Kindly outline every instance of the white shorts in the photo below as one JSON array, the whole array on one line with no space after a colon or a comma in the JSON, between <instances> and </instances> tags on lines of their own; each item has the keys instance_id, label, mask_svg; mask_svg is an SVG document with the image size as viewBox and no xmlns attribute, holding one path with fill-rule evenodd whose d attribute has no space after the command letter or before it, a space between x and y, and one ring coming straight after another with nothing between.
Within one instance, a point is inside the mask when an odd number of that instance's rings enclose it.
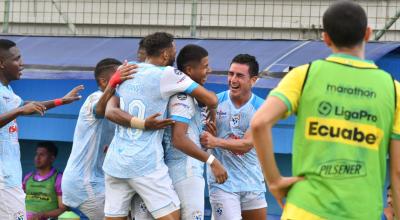
<instances>
[{"instance_id":1,"label":"white shorts","mask_svg":"<svg viewBox=\"0 0 400 220\"><path fill-rule=\"evenodd\" d=\"M136 193L140 195L149 211L154 218L159 218L167 215L179 209L180 203L177 195L173 188L172 182L168 174L168 168L165 166L148 175L142 177L126 179L122 178L117 178L107 175L105 177L105 217L123 217L128 216L128 213L131 207L131 200Z\"/></svg>"},{"instance_id":2,"label":"white shorts","mask_svg":"<svg viewBox=\"0 0 400 220\"><path fill-rule=\"evenodd\" d=\"M189 177L175 184L174 187L179 197L181 204L180 208L181 212L181 220L204 219L204 191L205 183L204 178L195 176ZM143 201L140 197L135 195L133 200L132 217L135 217L136 220L150 220L154 219L147 210L147 209Z\"/></svg>"},{"instance_id":3,"label":"white shorts","mask_svg":"<svg viewBox=\"0 0 400 220\"><path fill-rule=\"evenodd\" d=\"M3 220L24 220L28 218L26 218L25 203L25 194L21 188L17 187L12 188L0 189L0 219Z\"/></svg>"},{"instance_id":4,"label":"white shorts","mask_svg":"<svg viewBox=\"0 0 400 220\"><path fill-rule=\"evenodd\" d=\"M89 196L87 200L78 207L78 209L90 219L104 219L104 209L105 197L104 193L97 194L91 193L89 193Z\"/></svg>"},{"instance_id":5,"label":"white shorts","mask_svg":"<svg viewBox=\"0 0 400 220\"><path fill-rule=\"evenodd\" d=\"M210 194L210 201L212 208L212 212L215 220L242 220L241 211L253 210L257 209L266 208L267 206L266 200L264 192L244 192L232 193L224 191L220 189L215 189Z\"/></svg>"}]
</instances>

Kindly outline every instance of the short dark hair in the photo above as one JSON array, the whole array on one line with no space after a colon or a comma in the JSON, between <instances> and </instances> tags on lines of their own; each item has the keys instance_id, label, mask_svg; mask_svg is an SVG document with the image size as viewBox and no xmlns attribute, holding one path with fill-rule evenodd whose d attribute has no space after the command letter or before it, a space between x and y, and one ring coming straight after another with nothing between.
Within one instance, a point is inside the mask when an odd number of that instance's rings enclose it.
<instances>
[{"instance_id":1,"label":"short dark hair","mask_svg":"<svg viewBox=\"0 0 400 220\"><path fill-rule=\"evenodd\" d=\"M323 25L324 31L328 34L332 41L335 46L340 47L345 47L350 48L359 44L363 41L366 31L368 21L367 20L367 16L363 8L358 4L352 1L337 1L332 4L325 12L323 16Z\"/></svg>"},{"instance_id":2,"label":"short dark hair","mask_svg":"<svg viewBox=\"0 0 400 220\"><path fill-rule=\"evenodd\" d=\"M235 56L232 61L231 64L234 63L245 64L249 66L249 69L250 77L258 76L259 72L259 65L255 57L251 55L247 54L240 54L236 56Z\"/></svg>"},{"instance_id":3,"label":"short dark hair","mask_svg":"<svg viewBox=\"0 0 400 220\"><path fill-rule=\"evenodd\" d=\"M181 49L177 57L177 67L180 71L184 72L185 67L188 65L195 63L195 64L199 64L203 58L204 58L208 56L208 54L207 50L200 46L192 44L187 45Z\"/></svg>"},{"instance_id":4,"label":"short dark hair","mask_svg":"<svg viewBox=\"0 0 400 220\"><path fill-rule=\"evenodd\" d=\"M96 81L102 76L107 73L114 72L116 68L122 64L119 60L112 58L105 58L97 63L95 68L94 73Z\"/></svg>"},{"instance_id":5,"label":"short dark hair","mask_svg":"<svg viewBox=\"0 0 400 220\"><path fill-rule=\"evenodd\" d=\"M0 39L0 57L1 55L4 51L9 51L9 49L16 46L16 43L10 40L6 39Z\"/></svg>"},{"instance_id":6,"label":"short dark hair","mask_svg":"<svg viewBox=\"0 0 400 220\"><path fill-rule=\"evenodd\" d=\"M143 46L145 49L148 56L159 56L164 49L172 47L174 39L173 40L173 35L170 34L165 32L157 32L146 36L143 40Z\"/></svg>"},{"instance_id":7,"label":"short dark hair","mask_svg":"<svg viewBox=\"0 0 400 220\"><path fill-rule=\"evenodd\" d=\"M54 143L50 141L42 141L44 142L40 142L37 144L37 148L45 148L47 151L48 152L55 157L56 157L58 153L58 149Z\"/></svg>"}]
</instances>

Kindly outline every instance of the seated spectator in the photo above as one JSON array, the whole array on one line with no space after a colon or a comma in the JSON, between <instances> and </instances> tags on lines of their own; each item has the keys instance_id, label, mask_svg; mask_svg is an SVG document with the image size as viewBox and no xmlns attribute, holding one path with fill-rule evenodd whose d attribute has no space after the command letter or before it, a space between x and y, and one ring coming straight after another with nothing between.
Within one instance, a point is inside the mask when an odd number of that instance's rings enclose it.
<instances>
[{"instance_id":1,"label":"seated spectator","mask_svg":"<svg viewBox=\"0 0 400 220\"><path fill-rule=\"evenodd\" d=\"M37 146L34 161L36 169L35 171L28 174L24 177L23 184L23 188L26 194L26 208L28 220L38 220L55 219L67 209L62 202L62 198L61 183L62 173L58 171L52 166L57 154L58 148L51 142L40 142Z\"/></svg>"}]
</instances>

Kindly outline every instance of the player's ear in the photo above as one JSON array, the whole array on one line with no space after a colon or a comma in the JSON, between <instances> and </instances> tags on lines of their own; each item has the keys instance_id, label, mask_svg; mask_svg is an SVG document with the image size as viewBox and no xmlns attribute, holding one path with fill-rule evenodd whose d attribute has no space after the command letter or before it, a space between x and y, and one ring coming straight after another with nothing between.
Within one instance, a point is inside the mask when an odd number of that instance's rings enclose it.
<instances>
[{"instance_id":1,"label":"player's ear","mask_svg":"<svg viewBox=\"0 0 400 220\"><path fill-rule=\"evenodd\" d=\"M250 80L251 80L251 86L253 87L256 83L258 79L258 76L252 76Z\"/></svg>"},{"instance_id":2,"label":"player's ear","mask_svg":"<svg viewBox=\"0 0 400 220\"><path fill-rule=\"evenodd\" d=\"M368 26L365 32L364 41L367 42L368 42L371 36L373 31L372 32L372 28Z\"/></svg>"},{"instance_id":3,"label":"player's ear","mask_svg":"<svg viewBox=\"0 0 400 220\"><path fill-rule=\"evenodd\" d=\"M108 82L108 80L104 79L106 78L101 77L99 78L98 79L98 83L99 87L104 88L107 86Z\"/></svg>"},{"instance_id":4,"label":"player's ear","mask_svg":"<svg viewBox=\"0 0 400 220\"><path fill-rule=\"evenodd\" d=\"M326 32L322 32L322 34L321 32L322 38L325 43L328 47L331 47L332 46L332 42L330 37Z\"/></svg>"}]
</instances>

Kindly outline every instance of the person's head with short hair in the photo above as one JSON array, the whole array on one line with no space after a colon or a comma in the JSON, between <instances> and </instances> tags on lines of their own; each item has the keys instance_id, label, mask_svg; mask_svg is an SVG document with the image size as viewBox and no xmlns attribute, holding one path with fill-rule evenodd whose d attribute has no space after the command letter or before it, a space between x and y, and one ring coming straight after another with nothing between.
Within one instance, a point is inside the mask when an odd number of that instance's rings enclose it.
<instances>
[{"instance_id":1,"label":"person's head with short hair","mask_svg":"<svg viewBox=\"0 0 400 220\"><path fill-rule=\"evenodd\" d=\"M335 1L325 12L323 16L323 38L328 46L335 50L340 49L346 48L350 49L364 45L364 43L368 41L371 35L372 31L368 26L367 16L364 10L360 5L355 2L351 1Z\"/></svg>"},{"instance_id":2,"label":"person's head with short hair","mask_svg":"<svg viewBox=\"0 0 400 220\"><path fill-rule=\"evenodd\" d=\"M5 39L0 39L0 82L5 85L8 85L11 81L20 79L21 73L23 69L23 65L20 52L16 45L13 41Z\"/></svg>"},{"instance_id":3,"label":"person's head with short hair","mask_svg":"<svg viewBox=\"0 0 400 220\"><path fill-rule=\"evenodd\" d=\"M146 36L143 40L143 46L145 49L149 63L160 66L171 66L174 64L176 53L176 48L174 40L173 35L165 32L157 32Z\"/></svg>"},{"instance_id":4,"label":"person's head with short hair","mask_svg":"<svg viewBox=\"0 0 400 220\"><path fill-rule=\"evenodd\" d=\"M199 84L204 85L207 79L207 75L211 72L211 68L209 67L208 54L207 50L202 47L193 44L189 44L182 48L179 53L177 57L177 65L178 69L186 74Z\"/></svg>"},{"instance_id":5,"label":"person's head with short hair","mask_svg":"<svg viewBox=\"0 0 400 220\"><path fill-rule=\"evenodd\" d=\"M252 91L251 92L252 87L256 82L258 78L259 70L259 65L255 57L251 55L247 54L240 54L235 56L232 61L228 73L228 84L230 92L230 97L240 102L243 101L247 101L246 99L250 98Z\"/></svg>"},{"instance_id":6,"label":"person's head with short hair","mask_svg":"<svg viewBox=\"0 0 400 220\"><path fill-rule=\"evenodd\" d=\"M97 83L101 91L104 91L112 75L118 68L122 63L120 61L113 58L105 58L97 63L94 71L94 75Z\"/></svg>"},{"instance_id":7,"label":"person's head with short hair","mask_svg":"<svg viewBox=\"0 0 400 220\"><path fill-rule=\"evenodd\" d=\"M36 150L36 154L34 159L35 167L38 169L48 169L52 167L52 165L56 158L58 153L58 149L54 143L49 141L45 141L43 142L39 142L37 145Z\"/></svg>"},{"instance_id":8,"label":"person's head with short hair","mask_svg":"<svg viewBox=\"0 0 400 220\"><path fill-rule=\"evenodd\" d=\"M137 52L137 61L140 62L145 62L147 57L147 54L145 49L143 45L144 38L142 38L139 43L139 46Z\"/></svg>"}]
</instances>

